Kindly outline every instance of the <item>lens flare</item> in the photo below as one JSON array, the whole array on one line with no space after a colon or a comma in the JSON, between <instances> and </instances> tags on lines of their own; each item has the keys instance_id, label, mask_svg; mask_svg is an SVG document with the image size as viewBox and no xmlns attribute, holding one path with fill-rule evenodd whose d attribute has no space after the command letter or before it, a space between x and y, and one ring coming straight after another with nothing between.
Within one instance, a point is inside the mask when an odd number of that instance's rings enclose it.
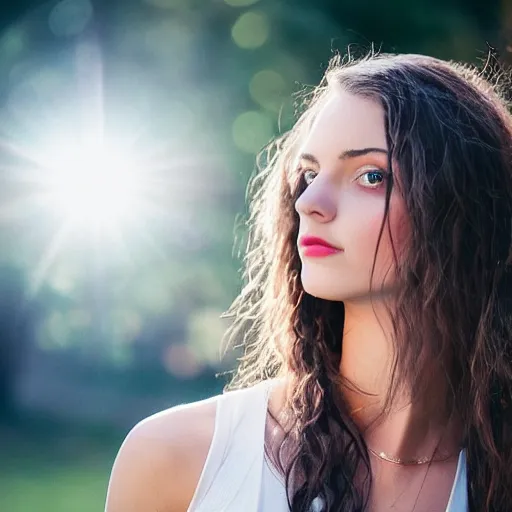
<instances>
[{"instance_id":1,"label":"lens flare","mask_svg":"<svg viewBox=\"0 0 512 512\"><path fill-rule=\"evenodd\" d=\"M143 186L142 169L137 166L134 155L127 156L113 148L99 145L91 147L62 150L46 156L45 163L48 172L45 184L49 206L74 224L82 227L98 229L117 226L136 212L138 199Z\"/></svg>"}]
</instances>

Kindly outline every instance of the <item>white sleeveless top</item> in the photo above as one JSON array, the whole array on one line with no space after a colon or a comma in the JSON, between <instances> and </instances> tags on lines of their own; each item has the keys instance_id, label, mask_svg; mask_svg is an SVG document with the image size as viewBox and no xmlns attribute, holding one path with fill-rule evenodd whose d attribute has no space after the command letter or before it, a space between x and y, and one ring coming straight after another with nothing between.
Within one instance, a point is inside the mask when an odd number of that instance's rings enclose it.
<instances>
[{"instance_id":1,"label":"white sleeveless top","mask_svg":"<svg viewBox=\"0 0 512 512\"><path fill-rule=\"evenodd\" d=\"M232 391L214 397L208 400L217 400L216 416L213 436L207 457L194 494L187 512L289 512L283 479L266 459L264 452L265 429L269 391L276 380L268 380L249 388ZM466 464L465 451L460 452L455 478L446 512L468 512ZM320 500L311 507L311 512L321 512L322 504Z\"/></svg>"}]
</instances>

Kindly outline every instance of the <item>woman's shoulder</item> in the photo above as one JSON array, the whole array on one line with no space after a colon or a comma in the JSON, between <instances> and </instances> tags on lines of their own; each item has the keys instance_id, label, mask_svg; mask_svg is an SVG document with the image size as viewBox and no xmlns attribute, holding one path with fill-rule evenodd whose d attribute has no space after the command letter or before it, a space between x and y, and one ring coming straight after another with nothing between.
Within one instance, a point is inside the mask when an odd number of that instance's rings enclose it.
<instances>
[{"instance_id":1,"label":"woman's shoulder","mask_svg":"<svg viewBox=\"0 0 512 512\"><path fill-rule=\"evenodd\" d=\"M141 512L151 510L168 511L186 511L194 493L213 438L217 405L220 395L211 398L170 408L146 418L133 427L123 442L115 461L110 480L107 499L106 512Z\"/></svg>"},{"instance_id":2,"label":"woman's shoulder","mask_svg":"<svg viewBox=\"0 0 512 512\"><path fill-rule=\"evenodd\" d=\"M227 422L236 418L236 414L251 411L245 421L253 419L253 406L260 395L272 382L262 382L261 384L220 394L207 399L173 407L153 415L139 422L128 434L122 444L114 463L108 489L106 512L145 512L149 510L186 512L192 500L211 447L216 425L216 419L220 401L226 404L222 424L225 429L224 436L228 435ZM270 402L274 401L271 393Z\"/></svg>"}]
</instances>

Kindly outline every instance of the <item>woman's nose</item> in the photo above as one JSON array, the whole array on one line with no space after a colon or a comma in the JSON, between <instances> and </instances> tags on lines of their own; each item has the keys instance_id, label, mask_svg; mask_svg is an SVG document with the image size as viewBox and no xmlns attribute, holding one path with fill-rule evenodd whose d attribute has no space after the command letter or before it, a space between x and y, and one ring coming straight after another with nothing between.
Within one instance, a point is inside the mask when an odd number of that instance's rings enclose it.
<instances>
[{"instance_id":1,"label":"woman's nose","mask_svg":"<svg viewBox=\"0 0 512 512\"><path fill-rule=\"evenodd\" d=\"M295 209L299 215L310 216L315 217L317 221L326 222L332 221L335 217L337 212L336 203L333 197L333 193L328 184L320 184L315 181L307 188L304 191L296 201L295 204Z\"/></svg>"}]
</instances>

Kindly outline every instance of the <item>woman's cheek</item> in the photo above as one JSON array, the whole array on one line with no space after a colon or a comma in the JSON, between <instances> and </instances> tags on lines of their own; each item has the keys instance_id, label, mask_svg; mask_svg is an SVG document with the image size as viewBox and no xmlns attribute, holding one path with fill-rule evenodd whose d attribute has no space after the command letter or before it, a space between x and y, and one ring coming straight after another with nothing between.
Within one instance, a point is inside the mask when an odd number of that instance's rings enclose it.
<instances>
[{"instance_id":1,"label":"woman's cheek","mask_svg":"<svg viewBox=\"0 0 512 512\"><path fill-rule=\"evenodd\" d=\"M377 265L387 267L394 264L394 251L398 255L406 242L409 230L406 221L405 216L397 207L394 211L389 213L389 227L387 218L382 226L383 219L383 209L362 221L361 228L361 234L364 233L364 240L361 240L361 251L372 264L374 255L378 245ZM382 235L379 244L379 235L382 227Z\"/></svg>"}]
</instances>

